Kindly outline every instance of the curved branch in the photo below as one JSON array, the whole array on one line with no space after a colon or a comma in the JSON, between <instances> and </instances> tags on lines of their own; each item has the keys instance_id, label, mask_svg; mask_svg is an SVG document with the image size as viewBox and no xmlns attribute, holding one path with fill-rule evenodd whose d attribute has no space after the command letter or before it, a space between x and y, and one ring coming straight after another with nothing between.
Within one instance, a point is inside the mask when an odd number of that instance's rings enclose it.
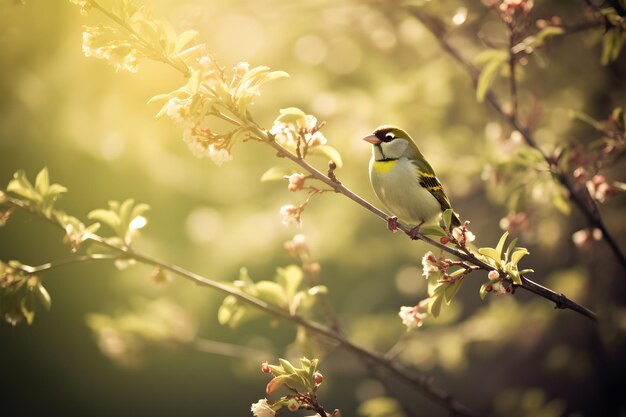
<instances>
[{"instance_id":1,"label":"curved branch","mask_svg":"<svg viewBox=\"0 0 626 417\"><path fill-rule=\"evenodd\" d=\"M556 160L545 154L530 131L521 124L516 112L507 112L491 89L485 97L494 110L515 129L519 131L527 145L538 151L547 163L553 175L568 192L570 200L576 205L586 218L590 226L601 230L604 239L622 267L626 269L626 257L606 227L596 204L585 189L575 187L570 180L568 174L559 167ZM448 42L444 28L436 19L415 7L407 7L407 10L429 30L444 51L454 59L470 76L475 88L478 82L479 71L472 63L461 55L459 51ZM514 76L512 77L511 84L512 101L516 102L516 89ZM514 59L510 59L510 66L514 68Z\"/></svg>"},{"instance_id":2,"label":"curved branch","mask_svg":"<svg viewBox=\"0 0 626 417\"><path fill-rule=\"evenodd\" d=\"M299 158L277 143L268 139L267 143L271 146L282 156L291 160L307 171L314 178L333 188L336 192L344 195L385 221L389 221L390 216L367 201L349 189L337 180L333 171L330 171L332 178L324 174L305 160ZM522 277L522 285L517 286L555 303L556 309L569 309L578 313L596 322L597 318L596 314L585 307L578 304L564 295L558 293L531 280L526 277ZM486 271L496 270L495 268L470 253L463 252L453 247L447 246L420 233L414 234L416 239L421 240L427 243L468 262ZM410 237L412 228L399 223L397 227ZM267 138L267 134L262 131L263 137Z\"/></svg>"},{"instance_id":3,"label":"curved branch","mask_svg":"<svg viewBox=\"0 0 626 417\"><path fill-rule=\"evenodd\" d=\"M287 310L279 308L224 283L213 280L178 266L150 256L142 254L128 248L123 248L110 244L98 235L88 234L87 239L120 253L127 257L142 263L160 267L202 286L209 287L228 295L232 295L240 301L250 305L263 312L278 318L295 323L337 342L344 348L351 351L378 366L385 369L407 384L413 387L435 402L447 409L452 415L465 416L474 416L475 414L448 393L433 384L430 378L416 374L402 367L394 361L386 358L380 354L355 343L342 334L326 326L297 314L292 314Z\"/></svg>"}]
</instances>

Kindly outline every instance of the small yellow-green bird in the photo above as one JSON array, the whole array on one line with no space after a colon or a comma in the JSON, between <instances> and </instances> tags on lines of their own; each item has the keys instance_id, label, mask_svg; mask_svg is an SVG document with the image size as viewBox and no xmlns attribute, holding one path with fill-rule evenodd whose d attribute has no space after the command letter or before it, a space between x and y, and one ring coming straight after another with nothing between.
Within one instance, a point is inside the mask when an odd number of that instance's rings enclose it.
<instances>
[{"instance_id":1,"label":"small yellow-green bird","mask_svg":"<svg viewBox=\"0 0 626 417\"><path fill-rule=\"evenodd\" d=\"M372 156L369 166L370 180L375 193L394 217L390 218L388 225L390 230L396 230L398 219L414 227L410 234L414 238L422 224L434 220L440 213L451 208L450 202L444 191L431 166L426 160L413 139L403 130L393 125L385 125L377 128L374 132L362 139L372 144ZM460 226L461 222L454 212L451 219L452 226Z\"/></svg>"}]
</instances>

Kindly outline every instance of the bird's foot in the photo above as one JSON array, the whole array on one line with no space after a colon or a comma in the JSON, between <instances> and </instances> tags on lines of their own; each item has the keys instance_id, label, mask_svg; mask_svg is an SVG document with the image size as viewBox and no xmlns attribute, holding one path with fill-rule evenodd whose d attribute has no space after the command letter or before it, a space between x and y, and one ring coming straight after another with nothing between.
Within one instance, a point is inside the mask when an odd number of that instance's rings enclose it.
<instances>
[{"instance_id":1,"label":"bird's foot","mask_svg":"<svg viewBox=\"0 0 626 417\"><path fill-rule=\"evenodd\" d=\"M417 240L419 232L421 227L424 223L424 221L423 221L418 224L418 225L411 229L408 233L409 237L413 240Z\"/></svg>"},{"instance_id":2,"label":"bird's foot","mask_svg":"<svg viewBox=\"0 0 626 417\"><path fill-rule=\"evenodd\" d=\"M395 233L398 229L398 219L396 216L392 216L388 218L387 223L388 228L390 231Z\"/></svg>"}]
</instances>

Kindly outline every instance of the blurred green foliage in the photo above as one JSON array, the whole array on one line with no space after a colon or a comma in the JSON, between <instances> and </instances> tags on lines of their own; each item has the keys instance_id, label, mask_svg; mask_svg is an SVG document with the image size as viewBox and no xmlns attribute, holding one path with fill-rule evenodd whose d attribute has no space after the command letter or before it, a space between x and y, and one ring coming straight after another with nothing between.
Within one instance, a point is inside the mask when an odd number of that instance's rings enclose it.
<instances>
[{"instance_id":1,"label":"blurred green foliage","mask_svg":"<svg viewBox=\"0 0 626 417\"><path fill-rule=\"evenodd\" d=\"M366 176L370 149L359 139L382 123L394 123L410 132L439 175L456 210L468 220L480 246L494 246L501 234L500 220L525 208L526 221L516 234L539 281L600 312L602 319L598 328L570 312L554 311L549 303L524 293L479 301L480 278L469 275L450 308L443 309L440 318L407 335L397 315L398 307L423 299L427 288L418 266L427 246L387 232L385 224L346 199L329 193L317 197L305 209L302 229L284 227L278 211L283 204L300 204L305 197L287 192L287 182L260 182L261 175L277 163L273 151L257 142L236 143L232 161L219 167L204 159L194 158L183 141L181 128L164 119L154 119L159 106L145 103L155 94L180 88L187 81L168 66L143 60L137 73L117 72L103 62L82 56L81 25L96 25L102 20L95 12L84 17L68 2L26 1L0 3L0 44L4 65L0 66L0 176L7 185L15 172L23 168L31 178L45 166L68 191L56 204L85 221L89 211L132 198L150 205L150 222L133 244L149 253L215 279L233 282L245 266L256 281L271 280L277 268L293 263L282 244L298 232L307 235L312 258L321 264L320 280L341 321L353 339L381 352L391 348L404 363L430 374L437 382L482 415L614 415L624 411L624 349L626 338L626 289L623 272L601 242L578 250L570 237L586 224L581 214L563 208L567 203L546 171L532 169L533 153L516 140L511 128L477 100L469 78L441 49L423 26L399 7L399 2L238 0L230 2L153 0L149 5L157 15L167 17L177 31L195 30L226 68L243 61L288 72L290 76L267 85L248 110L268 130L282 108L296 106L326 122L323 134L341 154L344 166L335 173L351 189L377 204ZM222 295L138 266L119 271L105 262L56 268L45 275L45 285L53 300L51 312L39 314L32 327L0 326L3 378L9 383L0 395L7 416L78 413L88 415L249 415L250 404L263 397L266 380L253 353L235 360L187 349L195 335L271 354L298 358L305 335L291 325L259 316L232 329L217 322ZM571 109L604 121L616 106L624 106L626 60L614 51L624 35L600 27L545 39L520 72L520 113L530 115L541 112L533 132L546 152L573 144L585 146L598 139L598 130L569 116ZM383 398L392 391L417 415L445 415L443 410L402 387L373 385L363 364L318 340L303 342L316 345L326 379L320 393L324 404L350 415L400 415L399 406ZM453 28L448 38L470 60L492 45L506 48L504 27L483 4L452 1L418 3ZM22 213L15 213L0 231L0 258L35 265L71 255L57 230ZM559 1L535 3L533 19L559 17L567 29L585 21L584 2ZM625 248L624 196L608 199L601 210L609 229ZM525 174L509 183L492 183L499 164ZM606 178L623 181L623 160L604 170ZM498 93L507 93L506 76L495 71L490 83ZM326 158L313 159L324 170Z\"/></svg>"}]
</instances>

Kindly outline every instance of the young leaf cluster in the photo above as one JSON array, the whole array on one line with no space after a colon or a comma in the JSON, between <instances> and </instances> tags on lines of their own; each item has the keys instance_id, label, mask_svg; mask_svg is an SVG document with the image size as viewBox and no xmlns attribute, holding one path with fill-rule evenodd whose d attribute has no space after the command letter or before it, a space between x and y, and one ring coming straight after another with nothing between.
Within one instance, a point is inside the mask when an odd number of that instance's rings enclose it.
<instances>
[{"instance_id":1,"label":"young leaf cluster","mask_svg":"<svg viewBox=\"0 0 626 417\"><path fill-rule=\"evenodd\" d=\"M100 228L100 221L112 228L117 235L114 237L102 240L113 246L128 247L139 229L146 225L146 219L142 216L149 208L144 204L135 204L131 198L122 203L110 202L108 209L98 209L91 212L88 217L98 221L87 226L77 218L57 209L54 205L58 198L68 189L64 186L51 182L47 168L43 168L37 175L34 186L23 171L15 172L5 191L0 191L0 204L6 204L11 207L4 215L3 224L8 218L7 213L18 207L47 220L65 231L64 242L69 244L72 252L77 252L84 242L96 237L95 233ZM34 318L36 300L47 309L50 305L50 296L41 283L40 273L55 266L51 262L39 268L29 266L17 261L11 261L7 264L0 262L0 311L4 319L14 324L25 318L30 325ZM101 247L98 254L92 256L103 256ZM88 256L84 259L95 259Z\"/></svg>"},{"instance_id":2,"label":"young leaf cluster","mask_svg":"<svg viewBox=\"0 0 626 417\"><path fill-rule=\"evenodd\" d=\"M274 280L262 280L255 283L250 277L246 269L242 267L238 280L233 283L235 287L246 293L278 307L283 308L294 314L300 310L308 310L313 306L314 298L318 295L327 292L327 287L320 285L307 288L301 288L304 275L302 268L296 265L290 265L283 268L278 268ZM218 310L218 320L220 324L236 327L243 321L253 318L257 311L243 304L233 296L227 296Z\"/></svg>"},{"instance_id":3,"label":"young leaf cluster","mask_svg":"<svg viewBox=\"0 0 626 417\"><path fill-rule=\"evenodd\" d=\"M529 253L526 248L516 246L517 238L513 239L507 247L506 251L504 251L504 246L509 235L506 231L501 237L495 248L487 247L482 247L477 250L482 260L495 268L499 275L496 279L490 279L491 282L483 285L480 290L481 299L484 299L489 290L496 284L503 282L514 285L522 285L522 275L533 272L532 268L519 271L518 264L523 257Z\"/></svg>"},{"instance_id":4,"label":"young leaf cluster","mask_svg":"<svg viewBox=\"0 0 626 417\"><path fill-rule=\"evenodd\" d=\"M301 393L314 393L318 384L315 379L315 374L317 371L318 359L310 360L306 358L300 358L301 367L298 368L285 359L279 359L279 365L268 365L270 372L273 377L268 384L266 390L268 395L274 393L282 386L286 386Z\"/></svg>"},{"instance_id":5,"label":"young leaf cluster","mask_svg":"<svg viewBox=\"0 0 626 417\"><path fill-rule=\"evenodd\" d=\"M127 199L123 202L113 201L108 202L108 209L97 209L90 212L87 217L92 220L96 220L110 227L115 233L115 237L109 239L109 243L128 246L132 243L132 238L136 235L137 231L145 226L147 221L143 215L149 210L149 206L143 203L135 204L134 199Z\"/></svg>"},{"instance_id":6,"label":"young leaf cluster","mask_svg":"<svg viewBox=\"0 0 626 417\"><path fill-rule=\"evenodd\" d=\"M43 306L46 310L50 309L51 303L51 299L48 292L42 284L40 278L35 275L24 272L23 267L18 261L11 261L7 264L0 262L0 315L4 321L14 325L25 319L29 325L33 322L37 305Z\"/></svg>"}]
</instances>

